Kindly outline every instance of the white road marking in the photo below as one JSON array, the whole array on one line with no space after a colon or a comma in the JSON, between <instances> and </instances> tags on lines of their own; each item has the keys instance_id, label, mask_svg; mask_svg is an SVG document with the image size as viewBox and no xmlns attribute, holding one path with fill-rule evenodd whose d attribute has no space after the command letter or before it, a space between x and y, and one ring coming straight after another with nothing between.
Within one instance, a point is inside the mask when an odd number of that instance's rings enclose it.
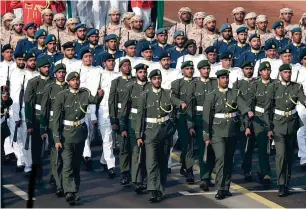
<instances>
[{"instance_id":1,"label":"white road marking","mask_svg":"<svg viewBox=\"0 0 306 209\"><path fill-rule=\"evenodd\" d=\"M3 187L11 191L11 192L25 200L28 200L28 194L19 188L12 184L5 184L7 185L3 185ZM35 198L32 199L35 200Z\"/></svg>"}]
</instances>

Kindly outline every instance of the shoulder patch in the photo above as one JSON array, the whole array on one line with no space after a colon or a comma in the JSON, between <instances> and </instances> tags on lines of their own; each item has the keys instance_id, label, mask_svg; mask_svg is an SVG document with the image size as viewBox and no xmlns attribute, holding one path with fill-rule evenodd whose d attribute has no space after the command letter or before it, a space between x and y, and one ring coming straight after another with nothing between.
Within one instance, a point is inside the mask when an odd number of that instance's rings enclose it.
<instances>
[{"instance_id":1,"label":"shoulder patch","mask_svg":"<svg viewBox=\"0 0 306 209\"><path fill-rule=\"evenodd\" d=\"M143 95L149 92L149 89L146 89L139 94L142 95Z\"/></svg>"}]
</instances>

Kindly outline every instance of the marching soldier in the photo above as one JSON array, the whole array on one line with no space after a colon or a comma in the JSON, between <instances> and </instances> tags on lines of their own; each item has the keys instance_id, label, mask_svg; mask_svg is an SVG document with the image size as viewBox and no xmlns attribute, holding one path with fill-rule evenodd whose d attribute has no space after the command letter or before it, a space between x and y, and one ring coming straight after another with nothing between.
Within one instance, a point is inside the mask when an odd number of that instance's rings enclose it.
<instances>
[{"instance_id":1,"label":"marching soldier","mask_svg":"<svg viewBox=\"0 0 306 209\"><path fill-rule=\"evenodd\" d=\"M178 58L187 54L186 48L184 48L184 45L187 40L185 36L183 31L176 31L173 36L174 42L174 47L169 51L171 56L171 68L176 68Z\"/></svg>"},{"instance_id":2,"label":"marching soldier","mask_svg":"<svg viewBox=\"0 0 306 209\"><path fill-rule=\"evenodd\" d=\"M144 35L144 39L139 40L136 47L136 55L137 57L141 57L141 53L143 46L148 45L152 46L157 43L157 40L155 38L155 27L154 23L147 23L143 28Z\"/></svg>"},{"instance_id":3,"label":"marching soldier","mask_svg":"<svg viewBox=\"0 0 306 209\"><path fill-rule=\"evenodd\" d=\"M216 42L212 45L215 46L217 48L218 56L218 57L225 51L227 51L230 46L237 44L237 42L233 37L233 31L231 25L227 24L223 24L220 29L221 34L223 39L222 40L218 40L217 38ZM236 32L237 28L235 31Z\"/></svg>"},{"instance_id":4,"label":"marching soldier","mask_svg":"<svg viewBox=\"0 0 306 209\"><path fill-rule=\"evenodd\" d=\"M99 32L100 42L101 44L104 43L104 37L110 34L114 34L118 36L120 40L122 31L122 27L120 24L120 16L121 16L120 12L118 8L110 8L108 12L109 19L110 21L106 26L102 26Z\"/></svg>"},{"instance_id":5,"label":"marching soldier","mask_svg":"<svg viewBox=\"0 0 306 209\"><path fill-rule=\"evenodd\" d=\"M53 136L56 150L61 149L61 155L63 163L62 175L63 183L63 189L66 197L66 201L71 205L75 205L80 199L77 194L80 184L80 165L85 144L85 140L88 134L88 129L85 122L86 111L89 104L99 104L103 97L103 90L99 89L95 97L93 97L88 89L84 88L80 88L80 75L76 72L70 72L67 77L69 88L58 93L53 108Z\"/></svg>"},{"instance_id":6,"label":"marching soldier","mask_svg":"<svg viewBox=\"0 0 306 209\"><path fill-rule=\"evenodd\" d=\"M42 138L40 134L40 123L41 105L41 101L43 96L44 90L45 85L54 82L54 78L49 76L50 74L50 70L51 64L48 59L41 58L37 62L37 66L39 70L40 75L33 78L29 80L26 88L24 97L25 105L25 114L28 134L31 135L31 147L33 166L34 164L37 169L36 173L37 175L36 183L39 185L42 184L43 169L42 168L42 157L44 150L44 146L46 138Z\"/></svg>"},{"instance_id":7,"label":"marching soldier","mask_svg":"<svg viewBox=\"0 0 306 209\"><path fill-rule=\"evenodd\" d=\"M239 131L240 126L239 125L238 111L239 109L242 115L248 113L249 118L253 116L253 115L246 103L242 99L239 90L236 90L228 88L230 71L226 70L219 70L216 74L218 82L218 88L206 95L203 106L203 110L210 110L203 112L203 132L205 144L207 146L211 144L215 154L216 159L215 163L216 175L216 186L218 190L217 194L215 196L216 199L223 199L227 196L232 196L229 190L231 181L233 162L233 158L235 150L237 138L237 134Z\"/></svg>"},{"instance_id":8,"label":"marching soldier","mask_svg":"<svg viewBox=\"0 0 306 209\"><path fill-rule=\"evenodd\" d=\"M12 45L14 49L16 48L18 41L25 38L25 35L22 30L24 26L23 20L15 18L15 19L12 20L11 25L11 31L12 31L9 36L3 37L5 39L4 42L4 43Z\"/></svg>"},{"instance_id":9,"label":"marching soldier","mask_svg":"<svg viewBox=\"0 0 306 209\"><path fill-rule=\"evenodd\" d=\"M156 35L157 43L153 45L153 61L159 61L159 55L163 53L164 52L169 52L173 47L173 45L169 44L167 44L168 36L167 30L163 28L161 28L156 31Z\"/></svg>"},{"instance_id":10,"label":"marching soldier","mask_svg":"<svg viewBox=\"0 0 306 209\"><path fill-rule=\"evenodd\" d=\"M64 43L71 41L69 42L73 42L76 38L75 32L74 30L75 26L79 23L79 20L76 18L69 18L66 22L66 33L64 33L64 37L63 37L61 45L62 44L66 44Z\"/></svg>"},{"instance_id":11,"label":"marching soldier","mask_svg":"<svg viewBox=\"0 0 306 209\"><path fill-rule=\"evenodd\" d=\"M269 139L274 138L276 151L276 163L277 183L279 187L278 197L283 197L288 195L289 191L288 187L291 176L291 172L293 152L298 129L302 124L297 113L296 108L295 110L298 100L302 105L306 106L306 97L305 97L302 85L291 81L292 67L288 64L284 64L279 67L280 75L280 80L274 82L268 89L267 96L264 108L264 118L269 130L268 135Z\"/></svg>"},{"instance_id":12,"label":"marching soldier","mask_svg":"<svg viewBox=\"0 0 306 209\"><path fill-rule=\"evenodd\" d=\"M103 152L100 161L104 170L104 171L108 171L109 178L113 178L116 176L115 165L115 157L113 153L113 142L116 138L113 138L112 131L118 131L118 127L110 119L110 114L109 103L111 98L108 97L112 95L110 95L111 81L120 76L120 74L114 71L115 63L115 57L113 54L105 53L103 56L103 65L106 67L100 71L100 76L99 86L105 91L105 96L103 100L100 104L98 112L98 119L99 117L98 123L101 134L103 141Z\"/></svg>"},{"instance_id":13,"label":"marching soldier","mask_svg":"<svg viewBox=\"0 0 306 209\"><path fill-rule=\"evenodd\" d=\"M257 32L260 36L261 42L261 46L263 47L265 46L265 42L269 39L273 38L273 33L271 33L271 31L267 29L268 23L268 19L266 15L258 15L256 19L256 26Z\"/></svg>"},{"instance_id":14,"label":"marching soldier","mask_svg":"<svg viewBox=\"0 0 306 209\"><path fill-rule=\"evenodd\" d=\"M248 37L249 37L254 34L257 33L256 22L257 14L255 12L251 12L245 15L247 16L244 17L245 25L247 26L248 30Z\"/></svg>"},{"instance_id":15,"label":"marching soldier","mask_svg":"<svg viewBox=\"0 0 306 209\"><path fill-rule=\"evenodd\" d=\"M140 149L137 144L137 140L135 131L137 111L138 107L138 101L141 94L146 88L148 86L147 77L147 70L148 66L144 64L139 64L134 68L136 71L136 79L129 83L128 84L127 88L123 93L121 104L120 119L120 128L121 136L126 139L125 144L129 145L125 149L128 155L128 159L131 166L131 179L135 186L135 192L140 195L147 187L144 185L145 171L146 168L143 157L144 153L141 153L139 160L139 155ZM122 61L123 65L128 63L128 60Z\"/></svg>"},{"instance_id":16,"label":"marching soldier","mask_svg":"<svg viewBox=\"0 0 306 209\"><path fill-rule=\"evenodd\" d=\"M153 48L148 44L147 44L143 46L141 53L142 57L137 58L135 62L133 63L136 65L140 63L149 66L147 70L148 73L151 72L158 63L154 61L153 60ZM134 72L132 74L134 77Z\"/></svg>"},{"instance_id":17,"label":"marching soldier","mask_svg":"<svg viewBox=\"0 0 306 209\"><path fill-rule=\"evenodd\" d=\"M44 43L46 47L46 52L40 55L43 56L50 61L51 65L50 70L50 75L53 76L54 72L54 65L57 61L61 60L64 56L62 52L57 52L56 48L57 42L56 44L57 40L54 34L49 34L44 41Z\"/></svg>"},{"instance_id":18,"label":"marching soldier","mask_svg":"<svg viewBox=\"0 0 306 209\"><path fill-rule=\"evenodd\" d=\"M62 45L63 50L64 58L56 62L55 65L61 63L65 64L66 68L66 74L70 74L69 73L74 71L80 68L81 64L81 61L74 58L75 52L74 46L75 46L74 42L67 42Z\"/></svg>"},{"instance_id":19,"label":"marching soldier","mask_svg":"<svg viewBox=\"0 0 306 209\"><path fill-rule=\"evenodd\" d=\"M97 55L104 51L104 47L101 45L99 45L99 31L96 29L90 29L87 34L88 43L89 47L91 50L93 54L94 61L93 62L93 66L97 66L99 62L98 60L99 56Z\"/></svg>"},{"instance_id":20,"label":"marching soldier","mask_svg":"<svg viewBox=\"0 0 306 209\"><path fill-rule=\"evenodd\" d=\"M7 44L3 46L2 46L1 50L1 54L3 58L1 62L0 63L0 84L1 86L6 85L6 81L11 77L11 73L12 69L11 68L14 63L13 56L13 49L11 45ZM9 87L8 85L7 87Z\"/></svg>"},{"instance_id":21,"label":"marching soldier","mask_svg":"<svg viewBox=\"0 0 306 209\"><path fill-rule=\"evenodd\" d=\"M65 81L66 73L66 68L64 64L59 64L55 66L54 72L56 80L54 82L50 83L44 87L44 93L41 102L40 127L40 133L42 138L48 138L50 143L51 151L51 158L50 162L51 166L51 172L55 180L56 184L56 196L59 197L63 196L64 194L62 183L62 168L63 164L60 155L61 150L55 148L55 143L53 137L53 132L54 130L52 125L53 117L53 110L56 97L59 92L63 90L68 89L68 85Z\"/></svg>"},{"instance_id":22,"label":"marching soldier","mask_svg":"<svg viewBox=\"0 0 306 209\"><path fill-rule=\"evenodd\" d=\"M45 46L45 40L48 34L44 29L40 29L36 31L34 38L37 42L37 46L31 49L30 48L31 52L35 53L36 57L39 57L41 54L46 52L47 50L47 48Z\"/></svg>"},{"instance_id":23,"label":"marching soldier","mask_svg":"<svg viewBox=\"0 0 306 209\"><path fill-rule=\"evenodd\" d=\"M241 56L243 52L250 50L250 46L247 42L248 32L248 28L245 26L241 26L236 30L237 36L237 43L229 47L228 50L232 52L233 56L233 61L232 66L235 67L240 67L244 61L243 60Z\"/></svg>"},{"instance_id":24,"label":"marching soldier","mask_svg":"<svg viewBox=\"0 0 306 209\"><path fill-rule=\"evenodd\" d=\"M242 26L245 26L244 20L245 16L245 12L244 8L240 7L239 7L232 9L232 14L234 22L231 25L231 26L233 33L233 37L236 39L237 34L235 33L238 28Z\"/></svg>"},{"instance_id":25,"label":"marching soldier","mask_svg":"<svg viewBox=\"0 0 306 209\"><path fill-rule=\"evenodd\" d=\"M1 157L3 158L5 154L4 149L4 143L6 138L10 136L10 130L7 124L8 111L9 107L13 104L13 102L9 95L8 88L5 86L1 86ZM2 205L4 204L2 203L1 203Z\"/></svg>"},{"instance_id":26,"label":"marching soldier","mask_svg":"<svg viewBox=\"0 0 306 209\"><path fill-rule=\"evenodd\" d=\"M185 102L188 106L188 110L178 110L177 115L177 129L180 142L182 150L180 158L180 162L183 164L180 170L180 174L186 176L186 182L190 183L194 183L193 167L194 163L193 154L194 150L192 149L195 139L193 138L195 135L193 118L192 111L192 107L194 103L194 99L193 94L195 90L195 86L196 80L193 76L194 74L194 66L193 61L186 61L182 63L181 69L184 77L176 80L171 83L171 87L172 93L175 97Z\"/></svg>"},{"instance_id":27,"label":"marching soldier","mask_svg":"<svg viewBox=\"0 0 306 209\"><path fill-rule=\"evenodd\" d=\"M41 11L42 19L42 23L43 23L40 27L40 29L45 29L47 32L48 33L52 30L53 30L54 27L52 23L53 23L53 13L51 9L43 9L45 10Z\"/></svg>"},{"instance_id":28,"label":"marching soldier","mask_svg":"<svg viewBox=\"0 0 306 209\"><path fill-rule=\"evenodd\" d=\"M127 135L121 136L119 122L120 116L122 109L122 102L123 96L128 87L133 84L135 79L131 75L131 63L129 59L123 59L119 64L119 66L122 76L119 77L112 80L111 83L108 102L109 110L109 115L111 124L119 141L120 147L119 160L121 176L121 181L119 182L124 186L130 183L130 168L131 167L130 162L129 142L127 138Z\"/></svg>"},{"instance_id":29,"label":"marching soldier","mask_svg":"<svg viewBox=\"0 0 306 209\"><path fill-rule=\"evenodd\" d=\"M249 182L253 181L252 180L251 167L252 169L252 157L254 146L254 142L253 127L249 124L247 119L246 121L244 115L240 115L240 127L239 136L238 145L239 143L240 154L242 161L242 168L244 172L245 180ZM240 92L240 96L244 101L248 102L249 97L250 93L250 87L254 80L252 76L253 76L254 67L254 63L250 61L246 61L241 65L242 73L243 71L243 76L241 80L238 80L233 83L233 88L234 90L238 90Z\"/></svg>"},{"instance_id":30,"label":"marching soldier","mask_svg":"<svg viewBox=\"0 0 306 209\"><path fill-rule=\"evenodd\" d=\"M270 184L271 175L271 171L269 161L269 151L270 153L269 145L270 143L268 139L267 134L268 130L264 120L264 110L267 92L267 90L273 81L270 77L271 71L271 66L269 62L265 61L260 64L259 68L260 78L254 81L250 86L248 104L254 112L254 118L251 123L254 133L255 139L256 144L257 142L258 150L259 169L257 173L262 184L266 186ZM251 148L247 148L247 152Z\"/></svg>"},{"instance_id":31,"label":"marching soldier","mask_svg":"<svg viewBox=\"0 0 306 209\"><path fill-rule=\"evenodd\" d=\"M168 43L171 44L173 43L173 36L175 32L179 30L184 32L184 34L188 34L189 30L191 30L192 26L192 10L188 7L183 7L178 11L178 15L179 17L180 23L178 23L171 27L169 31L169 36Z\"/></svg>"},{"instance_id":32,"label":"marching soldier","mask_svg":"<svg viewBox=\"0 0 306 209\"><path fill-rule=\"evenodd\" d=\"M207 47L212 46L219 37L219 33L216 27L216 20L215 16L211 15L207 15L204 19L203 25L204 24L205 33L203 36L203 43L202 45L204 51Z\"/></svg>"},{"instance_id":33,"label":"marching soldier","mask_svg":"<svg viewBox=\"0 0 306 209\"><path fill-rule=\"evenodd\" d=\"M79 56L81 48L88 45L88 40L86 40L86 35L87 29L85 24L80 23L76 25L74 29L76 37L74 41L75 45L75 58L78 59L82 59Z\"/></svg>"},{"instance_id":34,"label":"marching soldier","mask_svg":"<svg viewBox=\"0 0 306 209\"><path fill-rule=\"evenodd\" d=\"M184 46L185 50L186 48L187 54L182 56L178 58L177 62L176 69L181 70L181 68L182 64L186 61L192 61L194 65L196 65L202 60L207 59L204 54L196 54L197 50L197 48L195 40L191 39L190 39L186 41ZM197 76L198 76L198 74L194 75Z\"/></svg>"},{"instance_id":35,"label":"marching soldier","mask_svg":"<svg viewBox=\"0 0 306 209\"><path fill-rule=\"evenodd\" d=\"M172 125L168 115L172 112L173 108L180 108L184 110L187 106L184 102L174 97L169 90L164 90L161 86L162 78L160 70L157 69L152 71L149 75L152 85L146 90L141 93L138 103L135 131L138 146L142 149L145 145L146 159L146 163L148 178L147 190L153 193L149 200L151 202L161 201L164 197L163 193L165 186L167 175L167 166L169 134Z\"/></svg>"},{"instance_id":36,"label":"marching soldier","mask_svg":"<svg viewBox=\"0 0 306 209\"><path fill-rule=\"evenodd\" d=\"M194 118L193 118L195 126L196 136L196 143L198 147L198 153L197 153L199 161L200 171L200 188L205 191L209 191L209 187L212 185L211 180L211 175L214 165L214 154L211 146L206 146L203 139L203 117L202 119L203 111L203 106L206 95L213 91L217 88L218 84L217 85L217 80L213 78L209 78L210 70L210 64L208 60L203 60L198 63L197 68L200 72L200 78L195 81L195 90L194 94L195 98L195 103L193 107L193 112Z\"/></svg>"},{"instance_id":37,"label":"marching soldier","mask_svg":"<svg viewBox=\"0 0 306 209\"><path fill-rule=\"evenodd\" d=\"M289 46L291 48L292 54L292 64L294 64L299 63L301 54L302 54L302 51L305 50L306 46L303 42L302 44L302 32L301 28L297 27L291 29L291 39L292 41Z\"/></svg>"},{"instance_id":38,"label":"marching soldier","mask_svg":"<svg viewBox=\"0 0 306 209\"><path fill-rule=\"evenodd\" d=\"M34 23L29 23L24 27L24 31L26 31L27 38L19 40L16 47L15 51L24 53L22 52L28 51L33 48L37 46L37 42L34 38L37 29L37 25Z\"/></svg>"},{"instance_id":39,"label":"marching soldier","mask_svg":"<svg viewBox=\"0 0 306 209\"><path fill-rule=\"evenodd\" d=\"M282 21L278 21L273 24L272 28L274 31L274 35L275 37L271 39L276 45L278 50L280 50L287 47L290 43L290 39L285 37L284 23ZM266 42L267 43L269 40L266 41Z\"/></svg>"},{"instance_id":40,"label":"marching soldier","mask_svg":"<svg viewBox=\"0 0 306 209\"><path fill-rule=\"evenodd\" d=\"M210 64L210 73L209 77L211 78L216 76L215 75L216 72L219 68L221 64L222 63L217 62L217 54L218 56L217 50L215 46L210 46L205 49L205 54Z\"/></svg>"}]
</instances>

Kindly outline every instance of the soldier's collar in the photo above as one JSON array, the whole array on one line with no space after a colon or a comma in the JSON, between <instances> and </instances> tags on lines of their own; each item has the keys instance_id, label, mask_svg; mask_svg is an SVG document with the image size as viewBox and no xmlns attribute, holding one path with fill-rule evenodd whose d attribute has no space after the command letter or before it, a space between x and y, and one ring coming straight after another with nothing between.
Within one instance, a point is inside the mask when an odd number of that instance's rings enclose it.
<instances>
[{"instance_id":1,"label":"soldier's collar","mask_svg":"<svg viewBox=\"0 0 306 209\"><path fill-rule=\"evenodd\" d=\"M164 44L164 45L158 42L158 46L163 47L161 48L165 48L167 44L168 43Z\"/></svg>"},{"instance_id":2,"label":"soldier's collar","mask_svg":"<svg viewBox=\"0 0 306 209\"><path fill-rule=\"evenodd\" d=\"M203 78L202 75L200 80L205 83L206 83L211 79L207 78Z\"/></svg>"},{"instance_id":3,"label":"soldier's collar","mask_svg":"<svg viewBox=\"0 0 306 209\"><path fill-rule=\"evenodd\" d=\"M108 49L108 53L111 54L115 54L117 52L110 49Z\"/></svg>"},{"instance_id":4,"label":"soldier's collar","mask_svg":"<svg viewBox=\"0 0 306 209\"><path fill-rule=\"evenodd\" d=\"M77 42L81 44L85 43L86 40L83 40L77 39Z\"/></svg>"},{"instance_id":5,"label":"soldier's collar","mask_svg":"<svg viewBox=\"0 0 306 209\"><path fill-rule=\"evenodd\" d=\"M167 69L166 69L162 67L161 68L162 71L166 71L166 72L170 71L170 67Z\"/></svg>"},{"instance_id":6,"label":"soldier's collar","mask_svg":"<svg viewBox=\"0 0 306 209\"><path fill-rule=\"evenodd\" d=\"M267 61L271 61L276 60L276 58L270 59L272 58L267 57Z\"/></svg>"},{"instance_id":7,"label":"soldier's collar","mask_svg":"<svg viewBox=\"0 0 306 209\"><path fill-rule=\"evenodd\" d=\"M56 80L56 84L62 86L65 82L66 81L62 82L61 82L57 80Z\"/></svg>"},{"instance_id":8,"label":"soldier's collar","mask_svg":"<svg viewBox=\"0 0 306 209\"><path fill-rule=\"evenodd\" d=\"M127 75L122 75L122 78L126 80L130 79L132 76L131 75L125 76Z\"/></svg>"},{"instance_id":9,"label":"soldier's collar","mask_svg":"<svg viewBox=\"0 0 306 209\"><path fill-rule=\"evenodd\" d=\"M145 35L145 39L150 42L152 42L156 39L154 38L150 38L146 36Z\"/></svg>"},{"instance_id":10,"label":"soldier's collar","mask_svg":"<svg viewBox=\"0 0 306 209\"><path fill-rule=\"evenodd\" d=\"M297 44L299 43L296 43L292 42L292 44L296 47L300 47L301 45L301 43Z\"/></svg>"},{"instance_id":11,"label":"soldier's collar","mask_svg":"<svg viewBox=\"0 0 306 209\"><path fill-rule=\"evenodd\" d=\"M159 93L161 90L161 88L157 89L152 86L152 91L155 93Z\"/></svg>"},{"instance_id":12,"label":"soldier's collar","mask_svg":"<svg viewBox=\"0 0 306 209\"><path fill-rule=\"evenodd\" d=\"M278 40L282 40L283 38L284 37L276 36L275 35L275 39Z\"/></svg>"},{"instance_id":13,"label":"soldier's collar","mask_svg":"<svg viewBox=\"0 0 306 209\"><path fill-rule=\"evenodd\" d=\"M222 93L224 93L228 91L228 88L222 88L218 86L218 90Z\"/></svg>"},{"instance_id":14,"label":"soldier's collar","mask_svg":"<svg viewBox=\"0 0 306 209\"><path fill-rule=\"evenodd\" d=\"M192 79L193 78L189 78L184 76L184 78L183 79L187 81L191 81Z\"/></svg>"},{"instance_id":15,"label":"soldier's collar","mask_svg":"<svg viewBox=\"0 0 306 209\"><path fill-rule=\"evenodd\" d=\"M32 42L36 41L37 40L29 37L27 37L28 40Z\"/></svg>"},{"instance_id":16,"label":"soldier's collar","mask_svg":"<svg viewBox=\"0 0 306 209\"><path fill-rule=\"evenodd\" d=\"M237 46L241 48L245 46L246 46L246 44L242 44L239 42L238 41Z\"/></svg>"},{"instance_id":17,"label":"soldier's collar","mask_svg":"<svg viewBox=\"0 0 306 209\"><path fill-rule=\"evenodd\" d=\"M223 39L222 41L228 44L229 43L233 40L232 39L228 40Z\"/></svg>"},{"instance_id":18,"label":"soldier's collar","mask_svg":"<svg viewBox=\"0 0 306 209\"><path fill-rule=\"evenodd\" d=\"M261 51L260 50L256 50L252 48L251 47L251 52L255 54L257 54Z\"/></svg>"},{"instance_id":19,"label":"soldier's collar","mask_svg":"<svg viewBox=\"0 0 306 209\"><path fill-rule=\"evenodd\" d=\"M263 84L267 84L270 83L270 78L269 80L265 80L261 79L261 80Z\"/></svg>"},{"instance_id":20,"label":"soldier's collar","mask_svg":"<svg viewBox=\"0 0 306 209\"><path fill-rule=\"evenodd\" d=\"M290 82L286 82L282 80L281 79L280 83L285 86L289 86L291 82L289 81Z\"/></svg>"},{"instance_id":21,"label":"soldier's collar","mask_svg":"<svg viewBox=\"0 0 306 209\"><path fill-rule=\"evenodd\" d=\"M254 79L251 77L252 78L248 78L244 76L243 78L243 80L248 81L250 81Z\"/></svg>"},{"instance_id":22,"label":"soldier's collar","mask_svg":"<svg viewBox=\"0 0 306 209\"><path fill-rule=\"evenodd\" d=\"M145 81L143 82L138 79L137 80L137 84L141 85L142 86L146 84L148 82Z\"/></svg>"},{"instance_id":23,"label":"soldier's collar","mask_svg":"<svg viewBox=\"0 0 306 209\"><path fill-rule=\"evenodd\" d=\"M40 50L44 50L45 48L45 46L38 45L37 48Z\"/></svg>"},{"instance_id":24,"label":"soldier's collar","mask_svg":"<svg viewBox=\"0 0 306 209\"><path fill-rule=\"evenodd\" d=\"M80 91L79 90L75 90L71 88L69 88L71 93L76 94Z\"/></svg>"},{"instance_id":25,"label":"soldier's collar","mask_svg":"<svg viewBox=\"0 0 306 209\"><path fill-rule=\"evenodd\" d=\"M15 61L10 60L12 61L3 60L2 62L8 64L9 65L13 63Z\"/></svg>"},{"instance_id":26,"label":"soldier's collar","mask_svg":"<svg viewBox=\"0 0 306 209\"><path fill-rule=\"evenodd\" d=\"M56 52L52 53L48 51L47 50L47 55L48 55L52 56L56 54Z\"/></svg>"},{"instance_id":27,"label":"soldier's collar","mask_svg":"<svg viewBox=\"0 0 306 209\"><path fill-rule=\"evenodd\" d=\"M94 49L99 45L95 45L89 44L89 47Z\"/></svg>"},{"instance_id":28,"label":"soldier's collar","mask_svg":"<svg viewBox=\"0 0 306 209\"><path fill-rule=\"evenodd\" d=\"M185 49L184 48L180 48L176 46L176 48L175 49L180 52L181 52Z\"/></svg>"},{"instance_id":29,"label":"soldier's collar","mask_svg":"<svg viewBox=\"0 0 306 209\"><path fill-rule=\"evenodd\" d=\"M49 78L49 76L46 76L40 75L40 78L44 80L50 79Z\"/></svg>"}]
</instances>

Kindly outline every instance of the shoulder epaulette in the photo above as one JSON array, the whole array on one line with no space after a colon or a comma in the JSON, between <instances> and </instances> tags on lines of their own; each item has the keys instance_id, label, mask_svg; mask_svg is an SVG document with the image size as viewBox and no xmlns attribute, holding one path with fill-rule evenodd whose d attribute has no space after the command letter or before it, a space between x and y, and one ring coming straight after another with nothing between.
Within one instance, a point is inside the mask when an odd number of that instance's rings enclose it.
<instances>
[{"instance_id":1,"label":"shoulder epaulette","mask_svg":"<svg viewBox=\"0 0 306 209\"><path fill-rule=\"evenodd\" d=\"M61 90L60 93L59 91L57 95L63 94L64 93L70 90L68 89L63 89L65 90Z\"/></svg>"},{"instance_id":2,"label":"shoulder epaulette","mask_svg":"<svg viewBox=\"0 0 306 209\"><path fill-rule=\"evenodd\" d=\"M139 94L141 95L145 94L149 92L149 89L146 89Z\"/></svg>"},{"instance_id":3,"label":"shoulder epaulette","mask_svg":"<svg viewBox=\"0 0 306 209\"><path fill-rule=\"evenodd\" d=\"M35 80L39 79L39 75L37 76L36 76L30 79L29 82L35 81Z\"/></svg>"}]
</instances>

